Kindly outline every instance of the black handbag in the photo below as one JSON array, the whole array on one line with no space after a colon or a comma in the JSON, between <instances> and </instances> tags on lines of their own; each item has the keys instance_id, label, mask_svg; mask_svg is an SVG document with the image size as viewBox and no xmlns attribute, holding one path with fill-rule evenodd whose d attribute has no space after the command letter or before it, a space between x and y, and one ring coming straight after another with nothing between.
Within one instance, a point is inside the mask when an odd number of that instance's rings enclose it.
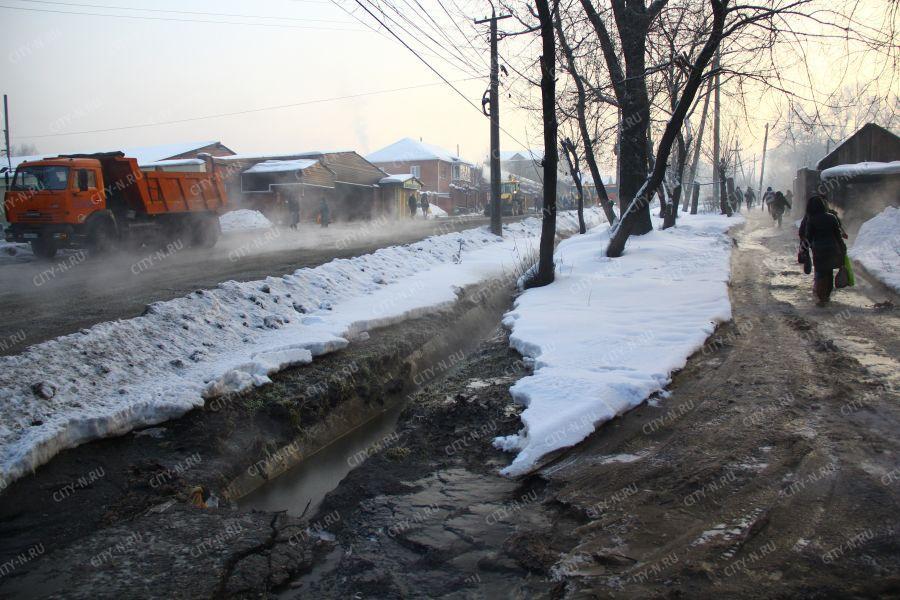
<instances>
[{"instance_id":1,"label":"black handbag","mask_svg":"<svg viewBox=\"0 0 900 600\"><path fill-rule=\"evenodd\" d=\"M809 246L805 241L801 241L800 246L798 251L798 255L797 259L798 263L804 265L804 274L810 274L812 270L812 262L809 250Z\"/></svg>"}]
</instances>

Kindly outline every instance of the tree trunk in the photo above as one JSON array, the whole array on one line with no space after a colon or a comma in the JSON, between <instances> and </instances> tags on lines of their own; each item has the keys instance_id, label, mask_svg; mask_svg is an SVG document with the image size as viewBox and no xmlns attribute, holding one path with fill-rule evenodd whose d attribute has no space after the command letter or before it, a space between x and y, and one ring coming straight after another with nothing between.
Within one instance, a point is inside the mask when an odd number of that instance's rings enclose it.
<instances>
[{"instance_id":1,"label":"tree trunk","mask_svg":"<svg viewBox=\"0 0 900 600\"><path fill-rule=\"evenodd\" d=\"M539 253L538 271L528 283L527 287L538 287L550 284L554 279L554 262L553 258L556 230L556 198L558 155L555 86L555 34L548 0L535 0L540 23L542 44L541 69L541 90L544 127L543 194L543 214Z\"/></svg>"},{"instance_id":2,"label":"tree trunk","mask_svg":"<svg viewBox=\"0 0 900 600\"><path fill-rule=\"evenodd\" d=\"M628 207L622 214L619 222L615 228L606 253L610 257L618 257L622 255L628 238L635 231L640 231L644 219L643 214L649 215L649 199L662 181L669 156L676 137L681 128L702 81L703 72L721 42L723 32L728 0L710 0L713 16L713 27L710 35L693 65L682 95L667 125L657 150L655 168L635 195Z\"/></svg>"},{"instance_id":3,"label":"tree trunk","mask_svg":"<svg viewBox=\"0 0 900 600\"><path fill-rule=\"evenodd\" d=\"M648 174L647 134L650 121L650 109L646 83L645 55L648 29L652 19L665 2L654 2L654 15L650 14L643 2L626 3L621 1L612 3L613 10L621 44L621 51L625 64L624 73L614 44L604 23L590 0L580 0L587 16L597 34L621 113L620 162L621 166L619 176L620 224L627 206L632 215L627 230L629 234L641 235L653 230L648 202L632 203L641 190Z\"/></svg>"},{"instance_id":4,"label":"tree trunk","mask_svg":"<svg viewBox=\"0 0 900 600\"><path fill-rule=\"evenodd\" d=\"M690 214L694 215L698 214L698 205L699 199L700 187L699 183L694 182L692 183L691 198L691 203Z\"/></svg>"},{"instance_id":5,"label":"tree trunk","mask_svg":"<svg viewBox=\"0 0 900 600\"><path fill-rule=\"evenodd\" d=\"M724 161L721 161L717 169L718 172L720 203L721 214L725 215L729 217L733 216L730 199L727 193L727 184L726 180L727 172L726 166Z\"/></svg>"},{"instance_id":6,"label":"tree trunk","mask_svg":"<svg viewBox=\"0 0 900 600\"><path fill-rule=\"evenodd\" d=\"M584 83L577 71L574 55L565 37L557 3L556 8L555 23L560 45L567 62L569 72L575 82L577 95L576 114L580 133L585 151L585 157L596 189L599 202L610 224L615 222L616 216L602 180L594 155L593 142L587 123L586 112L586 95Z\"/></svg>"},{"instance_id":7,"label":"tree trunk","mask_svg":"<svg viewBox=\"0 0 900 600\"><path fill-rule=\"evenodd\" d=\"M577 197L577 211L579 222L579 230L580 234L586 233L586 224L584 218L584 202L582 178L580 168L577 152L574 143L568 138L561 142L569 168L570 173L576 185Z\"/></svg>"},{"instance_id":8,"label":"tree trunk","mask_svg":"<svg viewBox=\"0 0 900 600\"><path fill-rule=\"evenodd\" d=\"M687 145L683 134L679 132L678 139L678 153L675 168L675 185L673 190L670 204L664 218L663 229L671 228L676 225L682 190L682 184L686 161Z\"/></svg>"}]
</instances>

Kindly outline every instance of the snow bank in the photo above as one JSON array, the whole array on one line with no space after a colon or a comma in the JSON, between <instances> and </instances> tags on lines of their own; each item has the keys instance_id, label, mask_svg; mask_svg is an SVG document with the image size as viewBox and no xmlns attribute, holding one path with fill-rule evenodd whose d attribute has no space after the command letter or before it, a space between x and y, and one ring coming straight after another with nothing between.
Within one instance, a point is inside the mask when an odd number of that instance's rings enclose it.
<instances>
[{"instance_id":1,"label":"snow bank","mask_svg":"<svg viewBox=\"0 0 900 600\"><path fill-rule=\"evenodd\" d=\"M624 257L612 260L602 255L610 234L606 225L561 242L557 252L557 279L552 285L524 292L503 321L511 329L510 342L517 351L535 361L533 374L518 381L510 390L515 400L527 407L521 417L524 427L518 434L494 439L495 447L519 453L502 474L514 476L529 471L544 454L581 442L600 424L640 404L653 393L665 389L672 372L683 367L688 357L700 347L718 323L732 318L728 292L731 243L725 231L744 219L707 215L683 215L675 228L630 238Z\"/></svg>"},{"instance_id":2,"label":"snow bank","mask_svg":"<svg viewBox=\"0 0 900 600\"><path fill-rule=\"evenodd\" d=\"M509 225L502 240L482 228L431 237L415 244L391 247L350 259L338 259L314 268L305 268L288 275L249 282L226 281L213 290L199 290L187 296L149 305L142 317L98 324L92 328L30 347L20 355L0 357L0 483L8 483L51 459L59 451L101 437L122 434L136 427L160 423L204 404L204 399L269 382L269 374L292 364L308 363L317 356L343 347L364 331L436 310L455 301L457 288L500 276L516 268L523 239L537 239L541 222L531 219ZM560 214L560 225L573 231L577 224L575 214ZM585 214L593 225L600 222L600 212L592 211Z\"/></svg>"},{"instance_id":3,"label":"snow bank","mask_svg":"<svg viewBox=\"0 0 900 600\"><path fill-rule=\"evenodd\" d=\"M840 165L823 170L820 175L820 179L843 178L853 178L859 176L874 176L900 174L900 161L886 162L865 162L850 164Z\"/></svg>"},{"instance_id":4,"label":"snow bank","mask_svg":"<svg viewBox=\"0 0 900 600\"><path fill-rule=\"evenodd\" d=\"M7 257L32 257L33 255L29 244L21 243L16 243L0 241L0 258Z\"/></svg>"},{"instance_id":5,"label":"snow bank","mask_svg":"<svg viewBox=\"0 0 900 600\"><path fill-rule=\"evenodd\" d=\"M887 207L881 214L865 222L860 228L849 254L852 259L858 262L872 275L896 291L900 293L900 232L900 210L896 207Z\"/></svg>"},{"instance_id":6,"label":"snow bank","mask_svg":"<svg viewBox=\"0 0 900 600\"><path fill-rule=\"evenodd\" d=\"M428 218L434 219L435 218L440 218L447 217L448 213L439 206L435 204L431 204L429 207L429 211Z\"/></svg>"},{"instance_id":7,"label":"snow bank","mask_svg":"<svg viewBox=\"0 0 900 600\"><path fill-rule=\"evenodd\" d=\"M238 209L226 213L220 217L220 222L222 233L272 228L272 223L260 212L255 210L243 209Z\"/></svg>"}]
</instances>

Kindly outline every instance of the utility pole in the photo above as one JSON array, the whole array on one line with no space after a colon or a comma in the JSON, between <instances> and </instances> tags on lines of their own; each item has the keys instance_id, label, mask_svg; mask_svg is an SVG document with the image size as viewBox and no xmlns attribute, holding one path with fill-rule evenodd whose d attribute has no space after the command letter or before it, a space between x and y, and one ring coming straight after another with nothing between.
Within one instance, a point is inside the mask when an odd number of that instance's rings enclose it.
<instances>
[{"instance_id":1,"label":"utility pole","mask_svg":"<svg viewBox=\"0 0 900 600\"><path fill-rule=\"evenodd\" d=\"M765 127L764 143L763 148L761 163L761 167L759 183L759 197L761 205L763 204L762 200L763 194L762 186L763 186L765 166L765 162L767 146L767 140L768 136L769 124L767 123Z\"/></svg>"},{"instance_id":2,"label":"utility pole","mask_svg":"<svg viewBox=\"0 0 900 600\"><path fill-rule=\"evenodd\" d=\"M3 96L4 127L4 139L8 165L8 166L11 171L11 158L10 139L9 122L8 101L8 97L5 93Z\"/></svg>"},{"instance_id":3,"label":"utility pole","mask_svg":"<svg viewBox=\"0 0 900 600\"><path fill-rule=\"evenodd\" d=\"M717 50L715 57L713 68L715 72L714 120L713 177L713 198L717 205L720 200L719 168L720 162L720 77L719 73L720 63L720 56Z\"/></svg>"},{"instance_id":4,"label":"utility pole","mask_svg":"<svg viewBox=\"0 0 900 600\"><path fill-rule=\"evenodd\" d=\"M485 114L490 118L490 125L491 207L491 232L501 237L502 231L500 193L500 148L499 125L499 75L497 29L497 21L512 16L508 15L497 16L496 12L492 9L492 17L475 21L475 25L490 22L490 38L491 62L489 100L489 110L485 110ZM484 111L485 103L483 99L482 104Z\"/></svg>"},{"instance_id":5,"label":"utility pole","mask_svg":"<svg viewBox=\"0 0 900 600\"><path fill-rule=\"evenodd\" d=\"M700 124L694 148L694 152L690 174L690 184L689 189L693 189L699 164L699 159L706 122L712 89L712 80L710 79L707 87L707 91L702 112Z\"/></svg>"}]
</instances>

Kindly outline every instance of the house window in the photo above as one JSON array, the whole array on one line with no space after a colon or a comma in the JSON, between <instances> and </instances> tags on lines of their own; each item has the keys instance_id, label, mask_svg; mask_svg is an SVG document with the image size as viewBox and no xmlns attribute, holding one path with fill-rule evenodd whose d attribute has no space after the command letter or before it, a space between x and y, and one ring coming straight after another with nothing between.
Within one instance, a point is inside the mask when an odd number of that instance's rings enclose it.
<instances>
[{"instance_id":1,"label":"house window","mask_svg":"<svg viewBox=\"0 0 900 600\"><path fill-rule=\"evenodd\" d=\"M412 165L410 168L410 172L414 177L419 178L420 178L420 166L418 165Z\"/></svg>"},{"instance_id":2,"label":"house window","mask_svg":"<svg viewBox=\"0 0 900 600\"><path fill-rule=\"evenodd\" d=\"M460 165L453 165L452 168L452 179L457 180L461 179L460 178Z\"/></svg>"}]
</instances>

